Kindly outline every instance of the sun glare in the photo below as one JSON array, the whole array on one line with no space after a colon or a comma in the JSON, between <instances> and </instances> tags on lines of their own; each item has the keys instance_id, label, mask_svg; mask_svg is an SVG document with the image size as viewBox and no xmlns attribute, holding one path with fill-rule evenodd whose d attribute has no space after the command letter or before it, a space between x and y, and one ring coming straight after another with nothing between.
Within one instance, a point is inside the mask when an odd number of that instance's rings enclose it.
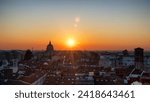
<instances>
[{"instance_id":1,"label":"sun glare","mask_svg":"<svg viewBox=\"0 0 150 102\"><path fill-rule=\"evenodd\" d=\"M73 47L75 46L75 40L71 38L67 40L67 46L72 48Z\"/></svg>"}]
</instances>

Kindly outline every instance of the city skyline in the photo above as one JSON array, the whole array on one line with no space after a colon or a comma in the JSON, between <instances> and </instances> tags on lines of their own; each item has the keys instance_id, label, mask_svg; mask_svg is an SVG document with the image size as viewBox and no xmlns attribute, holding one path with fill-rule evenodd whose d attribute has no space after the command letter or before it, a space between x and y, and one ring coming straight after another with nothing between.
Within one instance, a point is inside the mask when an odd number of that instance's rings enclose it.
<instances>
[{"instance_id":1,"label":"city skyline","mask_svg":"<svg viewBox=\"0 0 150 102\"><path fill-rule=\"evenodd\" d=\"M150 0L136 0L138 1L130 0L123 1L119 0L85 0L87 1L81 0L76 0L72 1L66 0L52 0L48 1L46 0L42 1L36 0L38 1L33 0L29 1L21 1L17 0L13 1L8 1L2 0L0 3L0 34L1 38L0 43L0 50L5 49L21 49L25 50L30 48L34 48L36 50L40 50L45 49L45 44L46 46L50 40L53 44L56 50L67 50L71 49L76 50L120 50L124 49L133 50L133 48L140 47L144 48L146 50L150 50L150 45L149 47L150 39L150 29L149 31L150 23Z\"/></svg>"}]
</instances>

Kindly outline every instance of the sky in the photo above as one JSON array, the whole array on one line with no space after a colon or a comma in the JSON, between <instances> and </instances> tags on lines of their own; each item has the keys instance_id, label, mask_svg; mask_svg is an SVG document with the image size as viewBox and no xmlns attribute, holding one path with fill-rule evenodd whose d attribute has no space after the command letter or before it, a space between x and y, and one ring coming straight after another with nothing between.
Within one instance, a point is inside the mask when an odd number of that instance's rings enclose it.
<instances>
[{"instance_id":1,"label":"sky","mask_svg":"<svg viewBox=\"0 0 150 102\"><path fill-rule=\"evenodd\" d=\"M141 47L146 50L150 50L150 0L0 0L0 49L6 49L4 50L15 49L20 49L24 50L32 48L36 50L43 50L45 49L50 40L54 46L55 50L66 50L70 49L81 50L122 50L127 49L132 50L137 47ZM73 39L75 44L71 48L66 44L68 39Z\"/></svg>"}]
</instances>

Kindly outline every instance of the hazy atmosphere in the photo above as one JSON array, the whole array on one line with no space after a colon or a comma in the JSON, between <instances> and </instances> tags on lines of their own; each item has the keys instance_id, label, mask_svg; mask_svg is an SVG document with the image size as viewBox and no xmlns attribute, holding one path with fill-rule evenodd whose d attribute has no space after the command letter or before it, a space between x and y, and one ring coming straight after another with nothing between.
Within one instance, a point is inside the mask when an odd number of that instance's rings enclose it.
<instances>
[{"instance_id":1,"label":"hazy atmosphere","mask_svg":"<svg viewBox=\"0 0 150 102\"><path fill-rule=\"evenodd\" d=\"M54 45L57 50L75 49L76 50L117 50L128 49L130 50L136 47L141 47L146 50L150 50L150 15L150 0L23 0L1 0L0 3L0 49L29 49L33 48L36 50L40 50L44 49L48 42L51 41Z\"/></svg>"}]
</instances>

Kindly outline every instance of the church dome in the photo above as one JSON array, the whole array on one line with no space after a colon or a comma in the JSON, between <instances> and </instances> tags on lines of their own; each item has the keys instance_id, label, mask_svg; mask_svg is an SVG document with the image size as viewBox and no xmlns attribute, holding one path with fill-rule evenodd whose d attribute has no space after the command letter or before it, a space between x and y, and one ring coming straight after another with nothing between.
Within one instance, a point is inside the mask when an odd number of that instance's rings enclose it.
<instances>
[{"instance_id":1,"label":"church dome","mask_svg":"<svg viewBox=\"0 0 150 102\"><path fill-rule=\"evenodd\" d=\"M50 53L54 51L53 45L51 44L51 40L47 46L46 52L49 52Z\"/></svg>"}]
</instances>

